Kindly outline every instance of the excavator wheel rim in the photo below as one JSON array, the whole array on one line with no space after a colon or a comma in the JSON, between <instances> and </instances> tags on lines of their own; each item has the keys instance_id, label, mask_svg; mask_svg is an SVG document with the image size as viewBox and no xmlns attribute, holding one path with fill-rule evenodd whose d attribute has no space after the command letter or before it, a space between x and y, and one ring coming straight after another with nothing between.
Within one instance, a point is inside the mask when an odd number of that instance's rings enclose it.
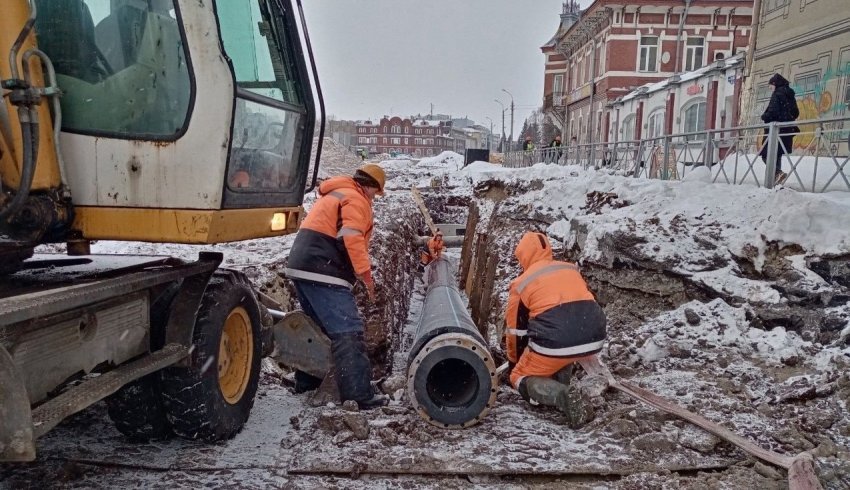
<instances>
[{"instance_id":1,"label":"excavator wheel rim","mask_svg":"<svg viewBox=\"0 0 850 490\"><path fill-rule=\"evenodd\" d=\"M237 404L244 394L249 383L253 358L253 337L250 317L246 309L240 306L232 310L225 321L222 331L218 358L219 386L223 397L230 404Z\"/></svg>"}]
</instances>

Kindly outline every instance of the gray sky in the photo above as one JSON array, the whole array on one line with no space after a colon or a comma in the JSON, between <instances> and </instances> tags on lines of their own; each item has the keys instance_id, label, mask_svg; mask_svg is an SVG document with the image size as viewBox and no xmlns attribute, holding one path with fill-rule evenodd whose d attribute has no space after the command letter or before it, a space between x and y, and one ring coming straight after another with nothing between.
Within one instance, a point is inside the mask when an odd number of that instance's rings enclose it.
<instances>
[{"instance_id":1,"label":"gray sky","mask_svg":"<svg viewBox=\"0 0 850 490\"><path fill-rule=\"evenodd\" d=\"M563 0L307 0L304 5L329 114L341 119L360 119L380 117L385 114L404 115L428 113L433 102L435 112L460 117L467 116L487 126L486 115L494 120L494 132L499 133L501 128L501 109L494 99L499 98L509 107L510 97L500 89L512 91L517 108L514 133L516 138L525 117L542 102L544 60L539 48L556 32ZM510 134L508 110L506 117L506 132Z\"/></svg>"}]
</instances>

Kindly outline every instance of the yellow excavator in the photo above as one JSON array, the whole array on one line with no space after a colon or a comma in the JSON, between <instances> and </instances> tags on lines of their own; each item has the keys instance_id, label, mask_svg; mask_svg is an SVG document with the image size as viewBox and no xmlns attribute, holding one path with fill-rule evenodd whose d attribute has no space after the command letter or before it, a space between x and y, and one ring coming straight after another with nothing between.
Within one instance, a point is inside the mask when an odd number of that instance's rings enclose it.
<instances>
[{"instance_id":1,"label":"yellow excavator","mask_svg":"<svg viewBox=\"0 0 850 490\"><path fill-rule=\"evenodd\" d=\"M270 351L272 319L243 273L221 268L222 254L201 252L192 262L165 256L92 255L91 241L108 240L190 244L208 244L284 235L296 231L303 213L302 198L316 183L319 155L310 174L311 147L321 93L300 0L93 0L3 0L0 9L0 397L0 461L30 461L36 458L36 440L70 415L106 398L110 418L121 432L140 441L176 435L212 441L233 437L247 421L258 385L261 357ZM35 254L38 245L66 244L67 254Z\"/></svg>"}]
</instances>

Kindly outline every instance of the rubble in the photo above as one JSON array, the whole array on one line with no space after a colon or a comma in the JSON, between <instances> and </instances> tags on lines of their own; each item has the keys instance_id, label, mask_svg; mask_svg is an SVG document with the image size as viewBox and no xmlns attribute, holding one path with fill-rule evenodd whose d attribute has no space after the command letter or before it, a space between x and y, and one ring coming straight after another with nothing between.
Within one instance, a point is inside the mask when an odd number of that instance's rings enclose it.
<instances>
[{"instance_id":1,"label":"rubble","mask_svg":"<svg viewBox=\"0 0 850 490\"><path fill-rule=\"evenodd\" d=\"M825 488L847 488L850 481L850 375L850 239L839 218L850 215L850 206L842 196L797 194L790 191L631 179L572 167L537 166L514 171L479 161L458 171L457 156L428 162L394 161L384 164L391 175L387 196L375 202L376 226L373 246L379 301L372 305L359 298L368 325L369 351L383 392L390 394L404 389L403 365L423 296L413 239L425 230L409 197L409 187L418 185L438 221L461 222L475 214L467 260L495 268L490 285L478 277L468 299L497 356L508 282L519 273L511 256L516 237L531 228L548 233L559 257L578 262L609 318L609 341L601 354L613 373L720 423L766 448L790 454L808 449L815 456L818 475ZM415 487L427 485L469 484L468 478L512 485L576 486L576 473L592 488L785 488L786 473L754 461L716 437L608 389L601 378L579 374L576 381L592 402L597 418L576 432L568 429L557 412L527 405L511 387L501 386L490 416L473 429L449 432L425 424L401 396L379 410L354 413L335 406L310 407L309 394L295 395L274 376L263 377L264 390L244 431L233 440L213 448L176 439L143 447L128 444L103 418L103 406L95 406L71 419L41 440L42 460L25 468L0 468L0 482L20 488L51 479L63 458L98 457L112 461L171 468L157 474L127 469L105 471L88 466L68 477L74 486L95 486L149 483L174 486ZM234 266L250 272L257 285L290 308L295 306L280 275L290 238L216 246ZM156 245L96 244L108 250L153 251ZM190 247L180 252L190 258L198 252Z\"/></svg>"}]
</instances>

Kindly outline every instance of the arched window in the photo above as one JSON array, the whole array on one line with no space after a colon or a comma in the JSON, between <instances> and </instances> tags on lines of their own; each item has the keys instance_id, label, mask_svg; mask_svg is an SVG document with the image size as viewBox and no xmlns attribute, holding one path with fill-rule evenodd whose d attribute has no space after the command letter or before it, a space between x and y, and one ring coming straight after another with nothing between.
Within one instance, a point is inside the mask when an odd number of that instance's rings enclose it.
<instances>
[{"instance_id":1,"label":"arched window","mask_svg":"<svg viewBox=\"0 0 850 490\"><path fill-rule=\"evenodd\" d=\"M631 114L622 121L621 130L621 141L629 141L635 139L635 126L636 116L633 114Z\"/></svg>"},{"instance_id":2,"label":"arched window","mask_svg":"<svg viewBox=\"0 0 850 490\"><path fill-rule=\"evenodd\" d=\"M652 110L647 120L647 131L646 138L656 138L664 135L664 117L665 115L663 107Z\"/></svg>"},{"instance_id":3,"label":"arched window","mask_svg":"<svg viewBox=\"0 0 850 490\"><path fill-rule=\"evenodd\" d=\"M683 107L681 114L682 132L685 133L700 131L705 129L706 117L706 101L703 97L690 102ZM691 135L686 137L687 141L701 140L702 136L698 135Z\"/></svg>"}]
</instances>

